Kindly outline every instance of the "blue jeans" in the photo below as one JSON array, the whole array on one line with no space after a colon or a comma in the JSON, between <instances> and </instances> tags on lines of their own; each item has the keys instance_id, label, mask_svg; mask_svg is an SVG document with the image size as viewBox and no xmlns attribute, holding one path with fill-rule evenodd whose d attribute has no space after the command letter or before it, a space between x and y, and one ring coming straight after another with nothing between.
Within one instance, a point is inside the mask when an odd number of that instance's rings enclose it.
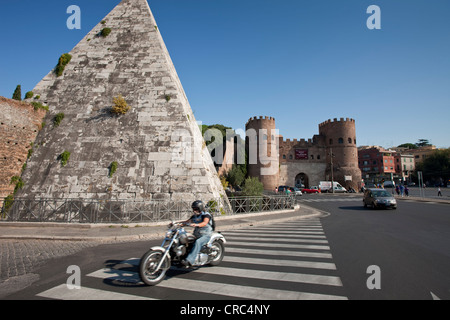
<instances>
[{"instance_id":1,"label":"blue jeans","mask_svg":"<svg viewBox=\"0 0 450 320\"><path fill-rule=\"evenodd\" d=\"M191 251L188 255L186 259L191 265L195 265L194 264L196 260L197 256L204 245L207 244L211 237L211 235L206 235L202 236L195 241L194 246Z\"/></svg>"}]
</instances>

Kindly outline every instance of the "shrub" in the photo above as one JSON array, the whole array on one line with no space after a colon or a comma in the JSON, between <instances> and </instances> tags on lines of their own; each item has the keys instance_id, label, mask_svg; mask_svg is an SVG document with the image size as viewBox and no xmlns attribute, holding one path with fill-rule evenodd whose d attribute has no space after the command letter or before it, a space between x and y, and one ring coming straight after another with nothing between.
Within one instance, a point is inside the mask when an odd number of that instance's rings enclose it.
<instances>
[{"instance_id":1,"label":"shrub","mask_svg":"<svg viewBox=\"0 0 450 320\"><path fill-rule=\"evenodd\" d=\"M111 112L116 115L122 115L127 113L131 108L122 96L123 95L120 95L112 99L114 104L111 109Z\"/></svg>"},{"instance_id":2,"label":"shrub","mask_svg":"<svg viewBox=\"0 0 450 320\"><path fill-rule=\"evenodd\" d=\"M53 120L55 128L56 127L58 127L63 119L64 119L64 113L58 113L54 118Z\"/></svg>"},{"instance_id":3,"label":"shrub","mask_svg":"<svg viewBox=\"0 0 450 320\"><path fill-rule=\"evenodd\" d=\"M116 171L118 166L118 163L115 161L111 163L109 167L109 177L111 178Z\"/></svg>"},{"instance_id":4,"label":"shrub","mask_svg":"<svg viewBox=\"0 0 450 320\"><path fill-rule=\"evenodd\" d=\"M245 180L244 188L243 186L242 192L243 190L243 195L248 196L258 196L262 195L264 189L263 185L259 180L258 178L254 177L250 177Z\"/></svg>"},{"instance_id":5,"label":"shrub","mask_svg":"<svg viewBox=\"0 0 450 320\"><path fill-rule=\"evenodd\" d=\"M103 28L100 33L101 36L103 37L107 37L111 32L111 28Z\"/></svg>"},{"instance_id":6,"label":"shrub","mask_svg":"<svg viewBox=\"0 0 450 320\"><path fill-rule=\"evenodd\" d=\"M28 91L25 95L25 99L29 99L33 97L33 92L32 91Z\"/></svg>"},{"instance_id":7,"label":"shrub","mask_svg":"<svg viewBox=\"0 0 450 320\"><path fill-rule=\"evenodd\" d=\"M4 199L3 212L1 213L7 213L12 205L13 205L14 201L14 195L9 195ZM2 216L3 219L6 216Z\"/></svg>"},{"instance_id":8,"label":"shrub","mask_svg":"<svg viewBox=\"0 0 450 320\"><path fill-rule=\"evenodd\" d=\"M71 153L67 151L64 151L59 157L60 161L61 159L61 164L63 167L66 166L70 158Z\"/></svg>"},{"instance_id":9,"label":"shrub","mask_svg":"<svg viewBox=\"0 0 450 320\"><path fill-rule=\"evenodd\" d=\"M65 68L72 58L72 57L70 54L66 53L62 55L61 56L55 69L55 72L57 76L58 77L62 75Z\"/></svg>"},{"instance_id":10,"label":"shrub","mask_svg":"<svg viewBox=\"0 0 450 320\"><path fill-rule=\"evenodd\" d=\"M22 189L25 184L22 179L21 177L17 176L13 176L11 179L10 185L11 184L15 184L14 194L16 194L18 190Z\"/></svg>"},{"instance_id":11,"label":"shrub","mask_svg":"<svg viewBox=\"0 0 450 320\"><path fill-rule=\"evenodd\" d=\"M35 112L36 111L39 109L43 109L47 111L49 110L49 107L42 104L43 103L37 102L31 102L31 104L34 108Z\"/></svg>"}]
</instances>

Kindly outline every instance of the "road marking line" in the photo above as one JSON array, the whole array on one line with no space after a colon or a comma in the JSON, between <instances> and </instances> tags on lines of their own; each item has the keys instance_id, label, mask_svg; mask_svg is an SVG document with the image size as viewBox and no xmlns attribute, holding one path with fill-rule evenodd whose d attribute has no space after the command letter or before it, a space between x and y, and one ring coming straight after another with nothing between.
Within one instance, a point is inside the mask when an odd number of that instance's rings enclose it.
<instances>
[{"instance_id":1,"label":"road marking line","mask_svg":"<svg viewBox=\"0 0 450 320\"><path fill-rule=\"evenodd\" d=\"M61 300L156 300L154 299L145 297L126 294L90 288L86 287L82 287L79 289L75 289L69 290L66 284L63 284L38 294L37 296L45 298Z\"/></svg>"},{"instance_id":2,"label":"road marking line","mask_svg":"<svg viewBox=\"0 0 450 320\"><path fill-rule=\"evenodd\" d=\"M264 265L276 266L287 267L291 267L312 268L317 269L336 270L336 267L334 263L321 262L303 261L286 260L274 259L269 259L255 258L232 256L229 255L224 257L223 261L228 262L242 263Z\"/></svg>"},{"instance_id":3,"label":"road marking line","mask_svg":"<svg viewBox=\"0 0 450 320\"><path fill-rule=\"evenodd\" d=\"M282 256L305 257L317 258L321 258L332 259L331 253L310 252L300 251L291 251L269 250L247 249L242 248L226 247L226 253L233 253L254 254L267 255Z\"/></svg>"},{"instance_id":4,"label":"road marking line","mask_svg":"<svg viewBox=\"0 0 450 320\"><path fill-rule=\"evenodd\" d=\"M235 240L242 241L244 242L248 240L261 241L265 241L270 240L271 242L269 243L280 241L292 243L317 243L328 244L328 240L307 239L292 239L285 237L272 237L269 239L265 237L255 237L248 235L250 236L226 236L227 242L230 241Z\"/></svg>"},{"instance_id":5,"label":"road marking line","mask_svg":"<svg viewBox=\"0 0 450 320\"><path fill-rule=\"evenodd\" d=\"M229 240L228 242L227 240L227 245L238 245L243 246L243 245L251 247L268 247L281 248L279 247L285 248L306 249L323 250L330 251L330 247L329 246L319 245L310 245L292 244L288 244L272 243L274 242L268 243L255 242L245 241L237 241Z\"/></svg>"},{"instance_id":6,"label":"road marking line","mask_svg":"<svg viewBox=\"0 0 450 320\"><path fill-rule=\"evenodd\" d=\"M228 231L225 233L239 233L244 234L257 233L262 235L269 234L278 234L297 235L324 235L323 231L274 231L262 231L250 229L249 230L239 231Z\"/></svg>"},{"instance_id":7,"label":"road marking line","mask_svg":"<svg viewBox=\"0 0 450 320\"><path fill-rule=\"evenodd\" d=\"M255 270L221 267L211 267L201 268L195 271L197 273L202 273L214 275L229 275L235 277L270 280L287 282L304 283L334 286L342 286L342 283L339 277L333 276L316 275L312 274L294 273Z\"/></svg>"},{"instance_id":8,"label":"road marking line","mask_svg":"<svg viewBox=\"0 0 450 320\"><path fill-rule=\"evenodd\" d=\"M347 300L347 298L342 296L331 295L302 292L271 289L256 287L252 287L204 281L178 278L171 278L160 283L158 286L168 288L200 292L234 297L247 299L268 300L299 300L303 299L308 300Z\"/></svg>"}]
</instances>

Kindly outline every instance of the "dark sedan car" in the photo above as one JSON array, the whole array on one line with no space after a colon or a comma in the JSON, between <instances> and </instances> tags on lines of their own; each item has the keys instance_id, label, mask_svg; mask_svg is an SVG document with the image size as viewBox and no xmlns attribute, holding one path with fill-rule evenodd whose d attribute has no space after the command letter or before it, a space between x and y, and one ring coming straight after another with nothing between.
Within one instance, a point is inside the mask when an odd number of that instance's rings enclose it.
<instances>
[{"instance_id":1,"label":"dark sedan car","mask_svg":"<svg viewBox=\"0 0 450 320\"><path fill-rule=\"evenodd\" d=\"M391 193L383 189L372 188L365 190L363 201L364 207L371 206L375 209L376 208L390 208L395 209L397 208L397 204L396 200Z\"/></svg>"}]
</instances>

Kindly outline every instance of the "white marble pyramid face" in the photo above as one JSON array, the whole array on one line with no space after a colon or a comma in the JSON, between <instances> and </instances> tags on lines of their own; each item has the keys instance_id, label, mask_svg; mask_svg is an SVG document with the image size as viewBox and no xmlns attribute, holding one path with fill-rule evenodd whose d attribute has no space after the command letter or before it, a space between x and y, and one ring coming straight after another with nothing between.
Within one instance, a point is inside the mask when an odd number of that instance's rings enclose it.
<instances>
[{"instance_id":1,"label":"white marble pyramid face","mask_svg":"<svg viewBox=\"0 0 450 320\"><path fill-rule=\"evenodd\" d=\"M60 77L52 70L33 90L42 103L49 106L45 127L39 134L24 177L26 185L20 196L37 198L119 199L206 200L225 195L208 151L205 145L188 101L154 18L146 0L123 0L70 51L71 59ZM125 114L115 115L111 113L114 98L121 95L131 108ZM62 166L59 157L64 151L71 152L67 165ZM64 113L64 117L59 126L52 124L57 113ZM110 166L115 161L118 169L110 176ZM106 37L101 34L104 28L109 28L110 32Z\"/></svg>"}]
</instances>

